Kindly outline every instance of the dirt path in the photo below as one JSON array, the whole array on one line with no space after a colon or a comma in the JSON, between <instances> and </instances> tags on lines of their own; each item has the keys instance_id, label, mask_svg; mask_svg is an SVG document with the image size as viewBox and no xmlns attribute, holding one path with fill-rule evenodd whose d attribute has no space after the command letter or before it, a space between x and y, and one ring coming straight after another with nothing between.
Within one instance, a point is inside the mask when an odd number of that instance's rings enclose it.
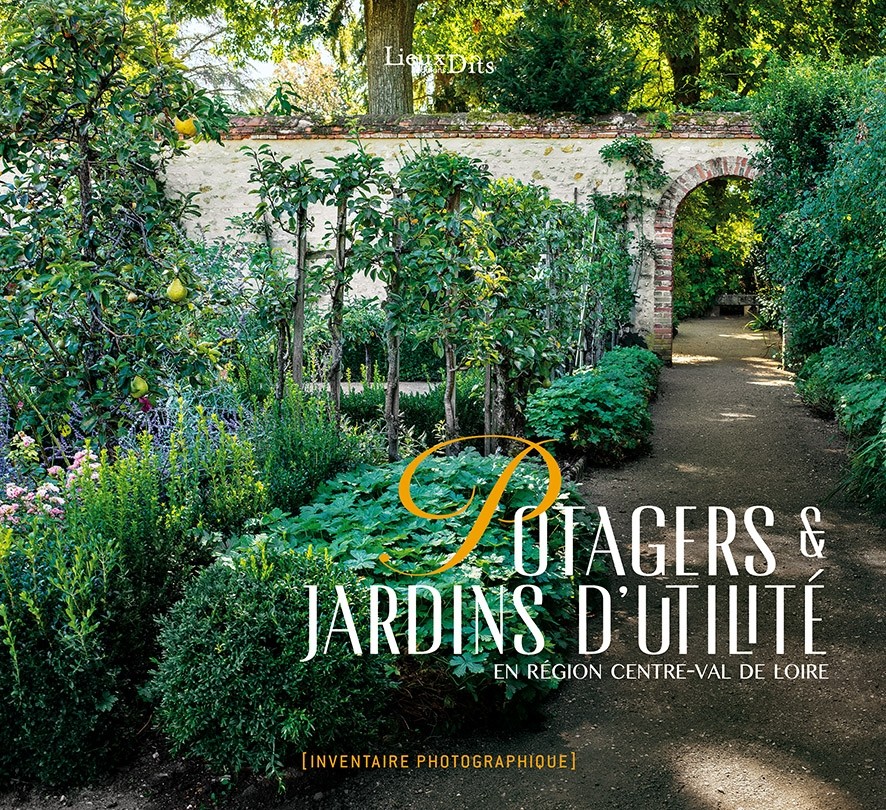
<instances>
[{"instance_id":1,"label":"dirt path","mask_svg":"<svg viewBox=\"0 0 886 810\"><path fill-rule=\"evenodd\" d=\"M341 781L311 780L281 805L254 785L230 804L238 808L306 807L378 810L397 808L492 808L627 810L875 810L886 807L883 750L886 709L883 696L886 649L882 607L886 578L886 547L883 529L837 499L822 507L826 544L823 562L799 554L800 509L819 504L836 487L844 454L833 427L810 416L796 397L789 377L769 358L771 337L751 334L734 318L685 323L677 342L674 367L664 370L660 397L654 408L654 452L619 469L589 472L583 488L589 504L607 506L622 548L628 549L631 511L646 503L663 508L668 526L643 538L668 543L668 571L664 578L642 578L630 572L630 553L624 554L628 575L614 581L612 645L606 653L574 663L596 662L604 671L603 678L565 681L556 697L544 707L547 717L543 730L508 736L484 736L427 746L428 753L576 754L576 770L426 770L362 772ZM689 592L689 653L648 656L638 650L637 585L648 584L651 597L676 596L665 584L717 583L720 609L716 654L708 655L703 589ZM741 529L742 510L758 504L772 508L776 525L762 531L777 560L777 571L767 578L729 577L723 569L714 581L706 577L706 506L728 506L739 515L739 533L733 547L738 565L754 549ZM160 760L95 791L73 791L62 804L78 808L111 807L153 810L202 806L201 796L185 802L187 773L160 754ZM753 656L728 655L727 589L758 584L760 633ZM613 678L612 665L683 662L704 667L715 663L729 679L690 674L684 681ZM702 572L699 577L674 577L673 523L675 506L701 507L689 515L687 534L698 541L686 547L686 570ZM815 646L827 655L804 656L802 586L821 567L815 599ZM776 655L773 648L774 592L764 584L796 585L786 592L785 655ZM774 664L827 663L829 680L774 680ZM739 680L740 663L760 664L766 680ZM36 808L59 806L58 796L45 796L17 806ZM740 610L740 647L746 638L746 611ZM645 554L643 566L652 566L651 553Z\"/></svg>"}]
</instances>

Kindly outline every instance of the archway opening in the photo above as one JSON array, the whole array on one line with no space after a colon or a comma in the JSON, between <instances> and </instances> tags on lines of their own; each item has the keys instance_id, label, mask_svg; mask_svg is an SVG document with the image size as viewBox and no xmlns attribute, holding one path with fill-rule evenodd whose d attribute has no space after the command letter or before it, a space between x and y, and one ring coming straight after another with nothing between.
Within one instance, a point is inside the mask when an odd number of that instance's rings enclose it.
<instances>
[{"instance_id":1,"label":"archway opening","mask_svg":"<svg viewBox=\"0 0 886 810\"><path fill-rule=\"evenodd\" d=\"M674 239L675 217L680 206L689 193L702 184L715 178L730 177L752 179L758 174L746 156L736 157L718 157L696 165L672 181L662 197L654 219L654 246L653 325L651 340L652 347L666 362L671 363L674 332L673 318L674 264Z\"/></svg>"},{"instance_id":2,"label":"archway opening","mask_svg":"<svg viewBox=\"0 0 886 810\"><path fill-rule=\"evenodd\" d=\"M685 319L705 317L713 314L742 316L756 303L757 283L756 268L760 238L755 229L756 214L750 198L750 182L744 178L720 176L700 184L685 197L678 207L674 222L673 301L672 319L675 328Z\"/></svg>"}]
</instances>

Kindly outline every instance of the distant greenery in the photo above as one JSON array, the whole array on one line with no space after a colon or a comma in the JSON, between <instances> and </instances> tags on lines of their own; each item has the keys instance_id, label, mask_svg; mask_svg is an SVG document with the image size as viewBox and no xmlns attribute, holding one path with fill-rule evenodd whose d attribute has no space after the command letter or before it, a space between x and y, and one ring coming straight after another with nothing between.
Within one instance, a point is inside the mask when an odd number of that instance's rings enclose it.
<instances>
[{"instance_id":1,"label":"distant greenery","mask_svg":"<svg viewBox=\"0 0 886 810\"><path fill-rule=\"evenodd\" d=\"M754 246L760 241L754 229L755 214L750 202L750 191L739 181L722 178L709 181L691 192L679 208L675 222L674 241L674 288L673 299L675 324L687 318L705 316L721 293L751 293L756 291L757 284L753 259Z\"/></svg>"},{"instance_id":2,"label":"distant greenery","mask_svg":"<svg viewBox=\"0 0 886 810\"><path fill-rule=\"evenodd\" d=\"M882 70L873 64L869 70L810 62L778 71L762 90L755 102L756 127L765 140L755 160L762 173L754 185L754 200L759 209L758 227L762 235L766 281L776 291L791 333L789 363L800 363L807 355L827 345L873 334L880 344L878 326L884 323L884 296L876 294L880 260L877 234L886 219L879 189L884 185L883 148L877 134L886 123L886 104L878 90L865 91L883 77Z\"/></svg>"},{"instance_id":3,"label":"distant greenery","mask_svg":"<svg viewBox=\"0 0 886 810\"><path fill-rule=\"evenodd\" d=\"M586 117L625 108L630 97L640 84L639 72L630 47L613 39L610 31L591 15L578 16L568 10L555 10L541 5L532 7L509 35L508 49L497 65L495 72L486 76L485 82L495 103L502 109L514 112L550 114L569 112Z\"/></svg>"},{"instance_id":4,"label":"distant greenery","mask_svg":"<svg viewBox=\"0 0 886 810\"><path fill-rule=\"evenodd\" d=\"M400 398L401 427L419 444L414 446L429 447L442 439L444 418L443 386L439 382L428 392L401 393ZM458 374L456 384L456 397L459 404L460 435L482 435L484 430L482 376L475 371L465 371ZM383 420L385 391L383 386L377 383L343 394L341 403L342 413L358 426L368 428L381 425Z\"/></svg>"}]
</instances>

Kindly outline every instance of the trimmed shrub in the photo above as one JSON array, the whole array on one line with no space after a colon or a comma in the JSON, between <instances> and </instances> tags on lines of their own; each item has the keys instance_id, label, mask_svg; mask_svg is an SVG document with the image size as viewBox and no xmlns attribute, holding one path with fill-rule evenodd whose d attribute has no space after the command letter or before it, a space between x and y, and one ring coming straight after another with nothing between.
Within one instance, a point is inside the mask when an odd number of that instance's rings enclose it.
<instances>
[{"instance_id":1,"label":"trimmed shrub","mask_svg":"<svg viewBox=\"0 0 886 810\"><path fill-rule=\"evenodd\" d=\"M606 354L596 368L580 370L554 381L550 387L537 390L529 398L526 414L528 428L535 437L555 440L561 448L591 455L597 463L617 461L647 444L653 429L648 404L655 392L661 361L650 351L635 347L615 349Z\"/></svg>"},{"instance_id":2,"label":"trimmed shrub","mask_svg":"<svg viewBox=\"0 0 886 810\"><path fill-rule=\"evenodd\" d=\"M438 427L444 421L443 386L439 384L427 392L400 393L400 414L403 427L417 438L423 435L425 447L433 445L441 431ZM480 435L484 433L482 377L470 372L458 374L456 396L460 431L461 435ZM377 425L383 420L385 396L384 385L370 385L358 390L342 394L341 412L358 426L365 427Z\"/></svg>"},{"instance_id":3,"label":"trimmed shrub","mask_svg":"<svg viewBox=\"0 0 886 810\"><path fill-rule=\"evenodd\" d=\"M598 373L606 379L642 393L647 400L652 400L656 394L662 362L658 356L649 350L635 346L633 347L618 347L604 354L597 367Z\"/></svg>"},{"instance_id":4,"label":"trimmed shrub","mask_svg":"<svg viewBox=\"0 0 886 810\"><path fill-rule=\"evenodd\" d=\"M107 632L115 619L114 606L123 573L121 548L113 542L80 530L66 531L57 521L37 518L26 527L0 529L0 741L0 780L33 779L52 784L89 779L108 758L114 725L120 720L116 710L120 687Z\"/></svg>"},{"instance_id":5,"label":"trimmed shrub","mask_svg":"<svg viewBox=\"0 0 886 810\"><path fill-rule=\"evenodd\" d=\"M338 424L328 400L322 396L312 396L295 387L290 387L281 401L270 399L258 410L252 428L252 438L271 507L293 512L309 501L319 485L325 480L366 460L368 450L363 439L355 432Z\"/></svg>"},{"instance_id":6,"label":"trimmed shrub","mask_svg":"<svg viewBox=\"0 0 886 810\"><path fill-rule=\"evenodd\" d=\"M156 716L160 726L171 739L174 750L203 758L216 771L234 774L246 768L280 779L283 766L292 762L296 752L311 749L330 752L355 750L378 735L393 687L388 672L392 660L386 654L358 656L339 634L316 659L302 663L308 649L308 584L317 586L321 634L334 618L337 588L344 592L358 628L369 621L368 591L358 584L356 575L336 565L326 553L271 550L260 542L204 570L161 624L160 640L162 654L150 689L158 701Z\"/></svg>"}]
</instances>

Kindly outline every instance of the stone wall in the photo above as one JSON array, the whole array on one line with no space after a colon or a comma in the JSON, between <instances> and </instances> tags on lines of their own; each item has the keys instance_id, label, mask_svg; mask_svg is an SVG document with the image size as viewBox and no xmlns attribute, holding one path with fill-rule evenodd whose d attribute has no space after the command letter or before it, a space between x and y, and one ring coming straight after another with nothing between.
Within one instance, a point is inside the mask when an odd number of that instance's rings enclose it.
<instances>
[{"instance_id":1,"label":"stone wall","mask_svg":"<svg viewBox=\"0 0 886 810\"><path fill-rule=\"evenodd\" d=\"M739 114L708 114L673 116L666 120L618 114L583 124L570 118L549 119L521 116L485 118L471 115L421 116L383 121L362 121L350 127L343 125L317 126L295 118L237 118L224 145L195 143L185 157L175 160L167 176L173 190L199 192L196 200L203 213L190 229L214 239L225 235L229 217L252 209L257 199L249 193L250 158L239 149L270 143L275 151L322 166L326 157L345 154L356 147L350 142L358 134L368 151L381 156L390 170L422 141L438 141L446 148L481 159L495 176L509 176L547 186L554 197L585 202L592 193L618 193L624 191L624 167L606 165L600 157L600 148L617 136L637 135L651 139L669 177L684 184L698 166L708 167L706 178L723 175L747 176L747 170L738 171L739 159L746 159L759 145L749 120ZM640 270L636 325L665 357L670 353L670 307L669 276L656 275L656 262L650 258ZM642 226L647 239L653 240L663 227L659 205L654 201ZM314 247L323 236L330 212L318 206L312 213L315 220ZM355 283L355 295L372 295L381 292L365 278ZM675 200L674 186L665 189L663 199ZM671 220L681 197L665 211Z\"/></svg>"}]
</instances>

